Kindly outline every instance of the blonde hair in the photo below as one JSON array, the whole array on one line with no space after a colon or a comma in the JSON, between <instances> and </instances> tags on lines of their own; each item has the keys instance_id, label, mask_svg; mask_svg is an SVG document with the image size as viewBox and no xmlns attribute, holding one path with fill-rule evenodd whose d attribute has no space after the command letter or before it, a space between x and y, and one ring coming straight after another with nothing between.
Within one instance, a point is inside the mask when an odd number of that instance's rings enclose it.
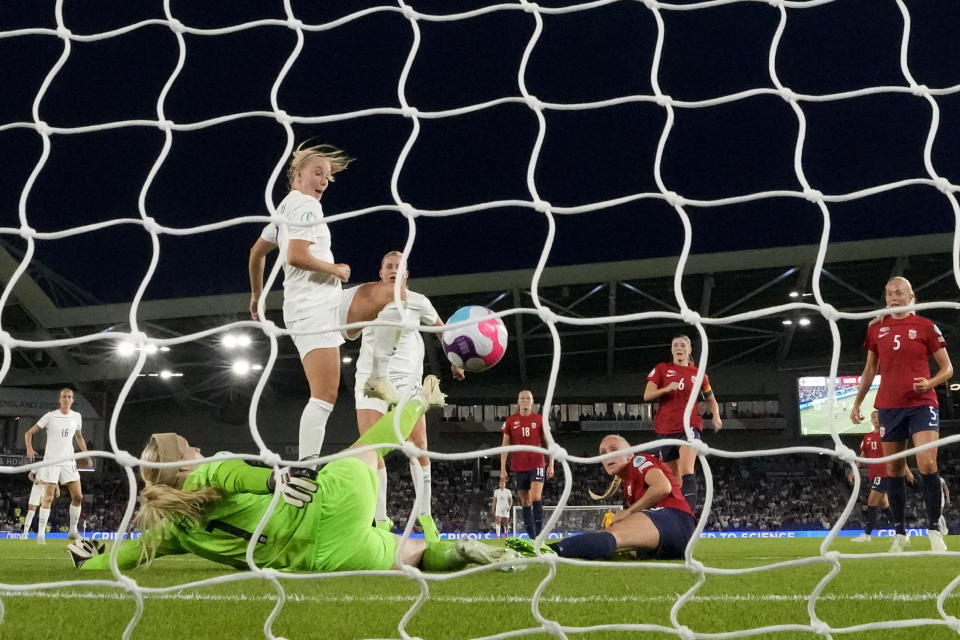
<instances>
[{"instance_id":1,"label":"blonde hair","mask_svg":"<svg viewBox=\"0 0 960 640\"><path fill-rule=\"evenodd\" d=\"M331 173L330 182L334 181L333 175L345 170L354 159L338 148L328 144L322 144L304 148L302 143L292 154L287 171L288 188L292 189L295 176L304 163L312 157L323 157L330 163Z\"/></svg>"},{"instance_id":2,"label":"blonde hair","mask_svg":"<svg viewBox=\"0 0 960 640\"><path fill-rule=\"evenodd\" d=\"M200 521L207 505L221 498L220 491L211 487L201 487L188 491L181 489L189 472L168 468L141 467L140 472L146 486L140 493L140 509L135 521L144 535L140 563L146 565L151 563L163 538L163 530L172 523L195 523ZM144 462L174 462L181 459L177 434L173 433L153 434L140 456Z\"/></svg>"},{"instance_id":3,"label":"blonde hair","mask_svg":"<svg viewBox=\"0 0 960 640\"><path fill-rule=\"evenodd\" d=\"M392 250L385 253L381 259L381 266L384 261L388 258L392 256L403 256L402 251Z\"/></svg>"}]
</instances>

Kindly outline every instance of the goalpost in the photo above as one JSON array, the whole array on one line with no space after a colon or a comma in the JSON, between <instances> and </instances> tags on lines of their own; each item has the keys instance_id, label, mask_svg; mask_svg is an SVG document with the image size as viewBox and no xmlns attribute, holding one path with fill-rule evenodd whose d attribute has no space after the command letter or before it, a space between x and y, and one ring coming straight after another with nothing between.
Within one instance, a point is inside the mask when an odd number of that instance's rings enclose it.
<instances>
[{"instance_id":1,"label":"goalpost","mask_svg":"<svg viewBox=\"0 0 960 640\"><path fill-rule=\"evenodd\" d=\"M940 129L941 100L960 95L960 84L929 86L911 74L911 10L904 0L891 1L899 17L901 78L896 85L868 85L815 94L792 90L777 56L785 35L802 14L830 4L830 0L714 0L686 3L636 2L656 34L643 44L652 55L650 68L637 69L637 76L649 76L650 90L625 87L614 97L550 102L528 70L551 20L581 14L587 21L614 1L491 4L456 13L429 13L401 0L395 5L378 5L316 23L299 16L290 0L283 3L283 15L237 23L224 16L225 26L195 27L164 2L162 16L99 30L72 25L64 14L65 1L57 0L52 24L17 26L0 30L2 41L41 37L57 44L59 53L33 91L30 118L0 123L0 134L29 133L42 151L18 184L16 220L6 220L0 234L26 244L26 253L0 294L0 308L6 308L40 243L79 237L125 224L143 231L151 247L148 269L130 301L129 332L97 328L87 335L39 340L17 334L6 316L0 318L0 385L10 371L13 351L96 342L109 346L120 340L155 346L183 343L235 328L253 328L270 338L270 356L257 384L249 416L250 433L259 453L241 457L280 467L283 456L267 447L259 431L256 408L278 357L277 340L290 333L268 322L237 322L171 340L154 336L137 315L162 255L161 240L277 220L271 195L286 162L306 125L332 127L355 120L361 128L375 115L400 119L410 128L389 175L389 196L373 205L327 216L328 224L385 211L402 215L408 227L402 267L416 244L418 228L438 220L514 207L540 219L547 230L544 245L529 247L537 260L530 286L533 308L513 308L496 314L541 320L550 329L554 348L543 414L549 417L563 355L557 326L585 327L646 321L684 321L701 343L696 390L711 360L707 328L799 310L819 315L828 325L833 346L829 374L831 404L840 356L838 321L867 322L882 312L844 312L834 307L821 291L822 273L830 240L832 207L894 190L916 187L938 192L942 206L954 214L953 279L960 287L960 207L956 198L960 187L939 173L932 150ZM552 310L539 296L543 274L555 245L558 220L647 201L666 206L684 231L672 283L677 310L659 310L606 317L585 318ZM718 317L702 316L683 293L684 274L694 243L693 209L711 210L777 199L810 203L822 220L812 281L812 302L797 301ZM550 568L530 602L535 623L495 636L506 638L543 632L558 636L609 630L658 631L686 639L709 635L682 625L678 612L695 601L708 576L736 575L818 563L830 569L807 597L808 619L801 624L768 624L710 637L730 637L791 630L830 636L864 630L958 625L944 604L960 583L960 577L937 594L938 619L880 620L854 628L832 626L818 616L815 604L851 556L830 549L854 508L860 488L859 473L850 499L815 556L786 562L758 561L754 567L736 570L704 564L698 557L697 542L711 508L714 487L709 457L745 458L787 453L815 453L855 468L856 456L832 430L833 447L796 446L772 450L726 451L704 442L693 442L706 482L703 514L681 566L652 562L625 563L648 572L685 571L696 582L673 602L669 625L617 624L573 628L541 615L542 594L557 578L557 564L583 564L546 555L529 561ZM789 186L775 185L722 197L700 198L690 184L674 184L662 169L682 113L719 106L736 107L756 97L772 98L790 114L793 181ZM507 106L523 109L537 128L531 141L502 140L502 144L529 147L523 195L430 207L404 197L405 169L414 164L422 123L469 116ZM826 192L806 176L807 112L811 106L855 101L878 95L908 97L928 111L922 173L837 193ZM231 212L229 218L192 224L164 224L150 214L151 190L181 136L238 121L267 121L279 126L269 152L274 167L263 187L262 211ZM537 170L556 119L564 112L592 113L619 106L640 104L657 109L664 122L657 133L650 188L576 205L558 206L543 197ZM163 137L136 197L115 218L90 224L45 225L44 210L33 209L34 186L63 138L143 127ZM285 105L285 80L303 56L306 36L336 31L371 16L394 18L409 40L402 63L395 68L396 107L370 103L351 111L297 112ZM167 30L173 46L166 80L157 94L152 117L110 117L65 127L44 117L45 100L80 43L110 41L147 29ZM420 57L425 28L497 14L522 16L529 28L514 75L516 87L508 94L450 108L420 109L407 82ZM768 44L765 85L715 93L699 100L669 94L663 78L665 47L683 42L682 27L667 24L667 17L728 7L762 9L774 28L750 35ZM178 121L169 117L169 97L196 42L259 29L283 32L271 46L284 50L286 58L269 87L269 107ZM545 452L563 467L565 484L558 506L548 506L544 533L576 528L570 521L579 517L583 527L608 508L566 505L578 466L600 462L599 456L575 457L551 439ZM88 453L123 465L131 490L121 527L127 528L134 513L137 459L118 445L119 418L131 388L146 364L146 350L142 348L116 403L109 427L109 449ZM130 638L144 614L144 596L177 593L185 586L149 587L140 583L140 575L121 575L113 548L113 580L104 582L132 598L136 606L123 635ZM253 566L252 548L273 510L272 505L249 543L250 579L261 580L278 594L275 607L264 622L264 637L274 638L273 623L285 607L287 589L274 572ZM414 581L422 594L399 623L397 633L408 639L407 626L428 599L430 582L443 579L413 570L388 572ZM91 584L80 578L36 585L0 582L0 592L28 592ZM497 448L454 454L430 454L442 460L500 454ZM960 309L959 303L940 301L915 305L915 310ZM237 581L226 575L190 583L191 587ZM3 474L24 473L40 464L0 467ZM958 443L960 434L940 439L940 447ZM279 265L275 265L265 286L276 284ZM585 165L597 150L578 150ZM240 143L228 159L249 151ZM104 153L93 141L87 153ZM955 561L956 551L940 554ZM570 168L571 178L584 167ZM420 329L431 334L443 328Z\"/></svg>"}]
</instances>

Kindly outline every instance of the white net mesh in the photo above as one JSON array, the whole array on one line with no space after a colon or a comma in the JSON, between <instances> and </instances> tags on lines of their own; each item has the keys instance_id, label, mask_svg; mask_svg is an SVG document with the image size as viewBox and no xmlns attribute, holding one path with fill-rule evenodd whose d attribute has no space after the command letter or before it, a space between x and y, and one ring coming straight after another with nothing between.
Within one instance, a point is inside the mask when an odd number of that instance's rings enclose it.
<instances>
[{"instance_id":1,"label":"white net mesh","mask_svg":"<svg viewBox=\"0 0 960 640\"><path fill-rule=\"evenodd\" d=\"M613 3L605 1L550 7L520 0L461 13L429 14L401 2L396 6L375 6L316 25L301 20L290 1L283 3L284 17L199 29L180 19L166 1L163 18L123 25L108 31L77 33L64 18L64 2L55 4L56 28L23 27L0 32L0 41L38 36L53 39L63 48L34 94L31 120L0 123L0 134L20 129L34 133L43 149L22 188L17 206L18 224L0 228L0 233L26 242L25 256L0 296L4 308L33 257L38 243L80 236L120 225L136 226L150 237L151 262L131 301L128 332L102 331L74 338L44 341L19 339L0 326L3 359L0 381L9 373L13 350L48 348L88 342L130 340L139 345L172 345L194 341L238 327L257 328L270 338L270 356L255 391L249 415L250 433L261 454L237 457L279 467L282 458L265 445L258 428L256 407L277 357L277 338L287 333L270 322L241 322L173 339L158 339L144 331L137 315L158 264L162 237L202 234L250 222L283 221L263 215L240 216L199 226L167 226L152 218L147 203L155 179L165 165L178 134L198 131L237 121L263 119L280 124L284 133L283 148L274 153L275 165L264 192L264 203L271 216L275 211L271 195L297 139L293 125L322 125L382 116L402 118L411 126L408 138L396 158L389 183L392 202L327 216L327 224L382 211L399 212L410 225L404 253L413 249L420 219L441 218L512 207L534 211L546 221L547 232L530 286L534 309L510 309L498 315L530 314L547 324L553 340L551 375L542 413L549 415L562 354L558 325L580 326L658 320L682 321L695 329L702 345L697 390L709 365L710 343L705 329L799 309L820 315L829 325L832 341L830 380L836 378L840 351L838 320L868 321L877 312L847 313L836 310L821 294L821 274L831 234L831 206L913 186L936 189L956 220L960 218L956 193L960 188L939 174L932 153L940 124L940 99L960 93L960 84L932 88L915 81L910 67L911 14L906 1L891 3L899 11L901 83L812 95L793 91L782 82L777 50L792 21L828 2L749 2L732 0L682 4L638 2L655 27L649 93L629 93L593 101L559 103L543 101L529 91L528 65L544 32L545 18L596 12ZM610 317L583 318L558 314L543 304L537 292L554 243L557 218L599 211L643 200L661 201L671 208L683 226L683 241L674 275L674 292L679 312L648 312ZM687 304L681 284L693 243L693 227L687 209L723 207L776 198L812 202L823 216L812 286L814 302L797 302L720 317L703 317ZM854 492L815 557L736 570L707 566L696 559L698 536L694 536L682 565L635 562L641 568L691 572L697 583L676 600L671 612L671 625L605 624L576 631L623 630L664 632L684 637L728 637L774 631L806 631L823 635L926 625L945 625L960 632L958 620L946 612L943 605L960 583L959 577L936 596L940 618L868 623L852 627L831 627L817 616L816 603L849 556L829 549L852 511L859 491L859 474ZM783 99L794 116L793 168L796 186L711 199L691 198L664 178L661 169L678 112L739 103L761 96ZM450 119L495 109L507 105L525 106L538 125L525 169L527 196L430 210L404 199L400 183L411 152L417 147L423 120ZM656 189L574 206L558 207L542 199L535 176L551 117L562 112L592 112L637 103L657 105L665 118L656 148L652 174ZM804 159L809 105L853 100L878 94L908 96L930 109L922 162L926 174L880 183L843 193L824 193L808 180ZM140 188L136 218L125 215L102 222L40 232L29 204L35 182L49 161L53 139L125 128L160 129L164 140ZM328 32L381 13L399 19L412 38L395 87L399 106L362 108L323 115L288 112L279 96L290 71L303 53L306 34ZM148 28L167 29L176 42L176 60L155 102L154 118L106 121L70 127L47 123L41 116L48 95L73 54L74 44L114 39ZM421 110L407 98L408 75L419 60L423 26L471 19L506 12L522 14L531 27L516 74L516 93L502 98L435 111ZM665 24L665 14L713 9L728 5L763 7L766 19L776 19L776 29L769 36L768 86L697 100L679 100L661 91L661 59L673 35ZM230 113L193 121L175 121L166 115L168 95L176 85L191 43L257 29L275 29L288 35L270 45L290 51L269 88L269 109ZM831 568L808 597L808 624L773 624L726 634L698 634L679 623L679 611L690 604L709 575L743 574L817 562ZM68 580L43 584L0 584L4 591L40 591L75 585L120 587L136 601L137 609L123 635L130 638L142 615L144 595L170 594L189 587L243 580L266 580L276 591L278 600L263 630L272 639L272 623L285 604L285 590L276 572L255 567L252 541L247 556L252 571L162 588L146 588L116 569L116 546L112 551L113 581ZM791 453L819 453L852 465L857 456L834 435L835 448L801 447L741 452L724 451L693 441L706 478L706 499L698 535L711 508L713 485L708 456L741 458ZM142 350L118 398L109 426L110 450L93 452L94 456L112 459L124 467L132 490L136 486L133 471L140 461L117 445L118 420L130 389L145 366L146 350ZM543 631L562 637L573 630L541 615L541 593L556 577L556 564L582 562L546 556L532 561L549 564L550 571L532 597L535 626L497 635L510 638ZM551 440L548 451L563 468L565 484L560 502L545 528L554 529L566 503L575 474L570 464L596 464L600 458L572 456ZM428 581L449 580L449 575L426 575L411 568L399 573L420 584L421 596L399 623L400 636L429 596ZM952 250L954 279L960 286L960 234L955 229ZM462 454L430 454L441 460L500 454L496 448ZM960 308L956 303L933 302L915 305L915 309ZM121 529L128 527L136 502L131 491ZM3 473L23 473L39 464L2 468ZM941 446L960 440L957 434L940 440ZM420 452L408 445L401 448L410 457ZM266 287L274 285L278 271L275 266Z\"/></svg>"}]
</instances>

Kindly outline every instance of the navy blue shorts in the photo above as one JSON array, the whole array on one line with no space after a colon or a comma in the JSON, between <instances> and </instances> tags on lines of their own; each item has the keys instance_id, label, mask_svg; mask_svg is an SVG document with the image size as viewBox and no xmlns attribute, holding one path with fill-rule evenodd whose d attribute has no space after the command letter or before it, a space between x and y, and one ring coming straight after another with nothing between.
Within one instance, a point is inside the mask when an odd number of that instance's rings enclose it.
<instances>
[{"instance_id":1,"label":"navy blue shorts","mask_svg":"<svg viewBox=\"0 0 960 640\"><path fill-rule=\"evenodd\" d=\"M878 409L881 440L887 442L898 442L910 440L915 433L928 430L939 432L939 409L930 405L914 407L893 409Z\"/></svg>"},{"instance_id":2,"label":"navy blue shorts","mask_svg":"<svg viewBox=\"0 0 960 640\"><path fill-rule=\"evenodd\" d=\"M879 493L886 494L889 492L890 479L886 477L881 477L877 476L879 477L875 477L871 483L871 490Z\"/></svg>"},{"instance_id":3,"label":"navy blue shorts","mask_svg":"<svg viewBox=\"0 0 960 640\"><path fill-rule=\"evenodd\" d=\"M697 522L693 516L679 509L667 508L655 508L642 510L653 522L660 534L660 542L656 552L657 557L664 559L682 559L687 544L696 527Z\"/></svg>"},{"instance_id":4,"label":"navy blue shorts","mask_svg":"<svg viewBox=\"0 0 960 640\"><path fill-rule=\"evenodd\" d=\"M513 471L517 490L527 491L530 489L532 482L538 482L543 483L545 478L545 467L540 467L526 471Z\"/></svg>"},{"instance_id":5,"label":"navy blue shorts","mask_svg":"<svg viewBox=\"0 0 960 640\"><path fill-rule=\"evenodd\" d=\"M658 456L662 462L670 462L678 459L680 447L675 445L664 445L651 450L651 454ZM657 439L673 439L686 440L687 438L685 431L680 431L669 434L657 434ZM695 439L702 440L700 429L692 428Z\"/></svg>"}]
</instances>

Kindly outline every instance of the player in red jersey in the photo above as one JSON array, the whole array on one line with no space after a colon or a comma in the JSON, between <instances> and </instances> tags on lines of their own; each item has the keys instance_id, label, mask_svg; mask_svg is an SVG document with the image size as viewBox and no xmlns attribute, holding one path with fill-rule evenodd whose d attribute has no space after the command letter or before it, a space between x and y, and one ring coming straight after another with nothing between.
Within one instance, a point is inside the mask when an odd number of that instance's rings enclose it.
<instances>
[{"instance_id":1,"label":"player in red jersey","mask_svg":"<svg viewBox=\"0 0 960 640\"><path fill-rule=\"evenodd\" d=\"M863 534L853 538L852 542L869 542L876 524L881 509L888 509L889 501L887 496L889 481L885 463L867 463L868 479L871 489L867 501L866 518L866 526ZM868 458L880 458L884 456L881 442L879 416L877 411L872 411L871 416L873 430L863 436L860 448L860 456ZM906 471L906 482L913 486L914 478L908 467ZM853 483L854 476L852 470L847 478Z\"/></svg>"},{"instance_id":2,"label":"player in red jersey","mask_svg":"<svg viewBox=\"0 0 960 640\"><path fill-rule=\"evenodd\" d=\"M518 495L521 502L525 529L532 539L541 531L543 523L542 492L545 477L552 478L554 474L554 464L552 456L547 465L543 453L520 451L512 454L509 470L513 471ZM517 445L546 446L545 429L542 416L533 412L533 397L531 391L525 390L518 393L518 412L508 417L501 430L503 434L502 446ZM501 467L500 480L505 482L507 478L507 452L502 452L501 457Z\"/></svg>"},{"instance_id":3,"label":"player in red jersey","mask_svg":"<svg viewBox=\"0 0 960 640\"><path fill-rule=\"evenodd\" d=\"M867 350L867 358L850 418L855 425L863 420L860 407L877 373L881 374L881 381L874 405L879 410L880 432L884 455L892 455L904 451L910 439L915 447L935 442L939 439L939 408L935 387L951 378L953 369L942 333L933 322L907 311L890 314L870 323L864 345ZM928 536L933 551L945 551L946 545L938 528L942 496L937 461L937 447L917 452L920 489L925 503L928 522ZM905 460L901 458L887 463L889 481L888 494L896 532L890 552L899 552L910 544L905 529ZM886 308L898 308L915 303L915 296L911 285L906 278L898 276L887 282L885 289ZM931 355L939 368L936 375L931 376L929 362Z\"/></svg>"},{"instance_id":4,"label":"player in red jersey","mask_svg":"<svg viewBox=\"0 0 960 640\"><path fill-rule=\"evenodd\" d=\"M543 547L541 551L554 552L563 557L594 560L608 558L619 550L646 550L663 559L682 558L687 544L696 527L696 521L689 505L668 468L654 455L645 453L631 454L629 443L619 435L609 435L602 440L599 449L601 455L621 451L625 454L602 460L603 469L614 479L607 491L600 499L611 496L622 484L625 508L615 514L609 527L604 531L596 531L551 542ZM508 547L527 555L535 555L532 546L527 540L508 539Z\"/></svg>"},{"instance_id":5,"label":"player in red jersey","mask_svg":"<svg viewBox=\"0 0 960 640\"><path fill-rule=\"evenodd\" d=\"M673 337L671 344L672 362L659 364L649 373L643 399L648 402L657 399L659 403L654 420L655 433L662 438L686 439L683 416L698 370L692 360L692 343L687 335ZM696 507L698 489L695 471L696 454L691 447L670 445L659 448L657 452L663 462L667 464L674 478L680 478L683 494L692 507ZM704 375L700 394L708 404L714 429L718 432L722 427L718 404L706 375ZM703 425L699 410L699 404L695 402L690 418L690 424L695 438L700 440Z\"/></svg>"}]
</instances>

